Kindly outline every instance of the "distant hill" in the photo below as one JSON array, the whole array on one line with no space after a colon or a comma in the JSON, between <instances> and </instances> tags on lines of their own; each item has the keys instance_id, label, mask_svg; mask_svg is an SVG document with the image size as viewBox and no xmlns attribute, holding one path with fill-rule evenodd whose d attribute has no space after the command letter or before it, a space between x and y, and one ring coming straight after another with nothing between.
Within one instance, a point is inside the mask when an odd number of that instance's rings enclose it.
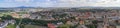
<instances>
[{"instance_id":1,"label":"distant hill","mask_svg":"<svg viewBox=\"0 0 120 28\"><path fill-rule=\"evenodd\" d=\"M71 9L69 8L76 9L120 9L120 7L92 7L88 6L84 7L31 7L23 6L19 6L21 7L17 7L5 8L0 8L0 10L9 9Z\"/></svg>"}]
</instances>

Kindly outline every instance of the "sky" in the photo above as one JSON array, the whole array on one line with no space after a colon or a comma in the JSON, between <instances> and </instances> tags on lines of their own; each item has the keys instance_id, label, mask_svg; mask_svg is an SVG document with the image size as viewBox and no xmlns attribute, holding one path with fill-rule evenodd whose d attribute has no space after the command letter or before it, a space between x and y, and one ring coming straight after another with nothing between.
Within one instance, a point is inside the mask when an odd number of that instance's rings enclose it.
<instances>
[{"instance_id":1,"label":"sky","mask_svg":"<svg viewBox=\"0 0 120 28\"><path fill-rule=\"evenodd\" d=\"M97 7L120 7L120 0L0 0L0 7L18 7L22 6L33 7L84 7L88 6Z\"/></svg>"}]
</instances>

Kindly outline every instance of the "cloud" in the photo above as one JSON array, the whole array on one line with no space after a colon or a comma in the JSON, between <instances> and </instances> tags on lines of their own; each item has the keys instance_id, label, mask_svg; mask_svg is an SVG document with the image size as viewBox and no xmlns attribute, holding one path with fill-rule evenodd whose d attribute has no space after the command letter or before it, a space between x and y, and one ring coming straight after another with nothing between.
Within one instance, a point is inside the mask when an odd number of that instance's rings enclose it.
<instances>
[{"instance_id":1,"label":"cloud","mask_svg":"<svg viewBox=\"0 0 120 28\"><path fill-rule=\"evenodd\" d=\"M28 3L34 0L14 0L17 2L23 2Z\"/></svg>"},{"instance_id":2,"label":"cloud","mask_svg":"<svg viewBox=\"0 0 120 28\"><path fill-rule=\"evenodd\" d=\"M83 6L88 6L92 4L89 2L86 1L88 0L58 0L56 4L57 5L59 6L57 7L73 7L80 6L78 7Z\"/></svg>"},{"instance_id":3,"label":"cloud","mask_svg":"<svg viewBox=\"0 0 120 28\"><path fill-rule=\"evenodd\" d=\"M78 7L91 6L104 7L120 7L120 0L58 0L62 3L59 3L59 6L63 6L64 8L64 6L71 7Z\"/></svg>"},{"instance_id":4,"label":"cloud","mask_svg":"<svg viewBox=\"0 0 120 28\"><path fill-rule=\"evenodd\" d=\"M21 6L37 6L37 7L39 6L39 7L84 7L84 6L102 6L102 7L114 7L115 6L116 7L117 6L117 7L120 7L120 0L4 0L5 2L8 2L10 4L9 2L16 3L20 4ZM12 6L13 4L11 4ZM0 4L0 5L2 5ZM2 4L3 5L3 4ZM21 4L22 4L22 5ZM17 5L16 5L17 6Z\"/></svg>"},{"instance_id":5,"label":"cloud","mask_svg":"<svg viewBox=\"0 0 120 28\"><path fill-rule=\"evenodd\" d=\"M94 4L91 6L97 6L108 7L120 7L120 0L104 0L102 1Z\"/></svg>"},{"instance_id":6,"label":"cloud","mask_svg":"<svg viewBox=\"0 0 120 28\"><path fill-rule=\"evenodd\" d=\"M22 5L24 4L14 3L0 3L0 7L17 7Z\"/></svg>"}]
</instances>

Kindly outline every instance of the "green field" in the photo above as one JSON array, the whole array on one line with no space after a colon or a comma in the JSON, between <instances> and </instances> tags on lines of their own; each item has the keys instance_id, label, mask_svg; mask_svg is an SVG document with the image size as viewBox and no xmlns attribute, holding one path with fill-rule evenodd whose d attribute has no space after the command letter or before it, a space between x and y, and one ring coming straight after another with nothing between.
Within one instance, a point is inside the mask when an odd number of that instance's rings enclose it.
<instances>
[{"instance_id":1,"label":"green field","mask_svg":"<svg viewBox=\"0 0 120 28\"><path fill-rule=\"evenodd\" d=\"M24 28L46 28L46 27L34 25L25 25Z\"/></svg>"},{"instance_id":2,"label":"green field","mask_svg":"<svg viewBox=\"0 0 120 28\"><path fill-rule=\"evenodd\" d=\"M12 24L11 24L6 27L7 28L16 28L16 26Z\"/></svg>"}]
</instances>

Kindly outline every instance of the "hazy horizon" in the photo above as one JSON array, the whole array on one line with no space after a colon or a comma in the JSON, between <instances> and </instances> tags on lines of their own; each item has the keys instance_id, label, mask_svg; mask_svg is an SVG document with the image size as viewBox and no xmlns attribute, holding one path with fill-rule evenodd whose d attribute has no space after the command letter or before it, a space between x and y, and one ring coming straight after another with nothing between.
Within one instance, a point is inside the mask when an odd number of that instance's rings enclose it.
<instances>
[{"instance_id":1,"label":"hazy horizon","mask_svg":"<svg viewBox=\"0 0 120 28\"><path fill-rule=\"evenodd\" d=\"M84 7L88 6L93 7L120 7L120 0L0 0L0 7L18 7L22 6L31 7Z\"/></svg>"}]
</instances>

